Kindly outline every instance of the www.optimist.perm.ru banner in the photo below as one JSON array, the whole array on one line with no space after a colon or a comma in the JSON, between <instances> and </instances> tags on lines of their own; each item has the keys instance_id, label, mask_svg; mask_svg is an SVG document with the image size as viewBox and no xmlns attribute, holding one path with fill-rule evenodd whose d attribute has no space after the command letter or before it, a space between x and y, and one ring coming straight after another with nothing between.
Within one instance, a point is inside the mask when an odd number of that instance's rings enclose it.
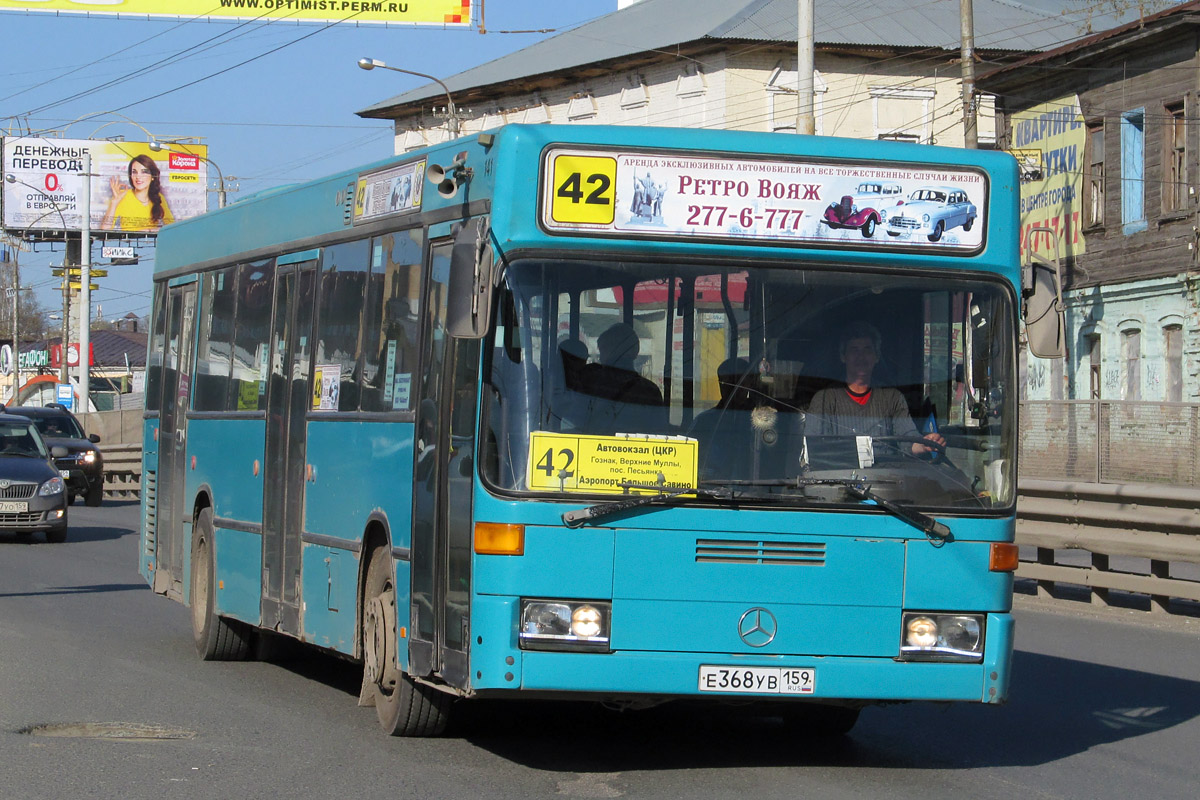
<instances>
[{"instance_id":1,"label":"www.optimist.perm.ru banner","mask_svg":"<svg viewBox=\"0 0 1200 800\"><path fill-rule=\"evenodd\" d=\"M31 0L0 0L0 10L15 10L139 16L230 19L281 19L318 22L356 22L451 26L470 26L472 0Z\"/></svg>"}]
</instances>

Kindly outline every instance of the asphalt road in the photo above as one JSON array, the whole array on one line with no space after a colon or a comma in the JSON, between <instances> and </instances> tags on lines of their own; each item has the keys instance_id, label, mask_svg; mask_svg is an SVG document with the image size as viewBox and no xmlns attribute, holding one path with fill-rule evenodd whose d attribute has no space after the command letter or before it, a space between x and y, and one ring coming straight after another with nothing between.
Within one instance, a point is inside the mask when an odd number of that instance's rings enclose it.
<instances>
[{"instance_id":1,"label":"asphalt road","mask_svg":"<svg viewBox=\"0 0 1200 800\"><path fill-rule=\"evenodd\" d=\"M621 715L574 703L479 703L462 705L447 737L410 741L382 736L371 710L355 707L361 672L343 661L317 654L265 662L203 663L193 653L186 608L149 592L135 570L137 505L114 502L97 510L74 505L70 540L59 546L0 534L0 798L448 798L832 798L1004 798L1195 798L1200 789L1200 620L1149 621L1141 612L1042 611L1028 598L1018 599L1018 645L1011 702L1004 707L903 705L867 709L849 739L819 747L787 738L778 720L739 708L719 710L673 707ZM31 727L60 725L62 736L32 735ZM88 737L112 729L127 735L121 739Z\"/></svg>"}]
</instances>

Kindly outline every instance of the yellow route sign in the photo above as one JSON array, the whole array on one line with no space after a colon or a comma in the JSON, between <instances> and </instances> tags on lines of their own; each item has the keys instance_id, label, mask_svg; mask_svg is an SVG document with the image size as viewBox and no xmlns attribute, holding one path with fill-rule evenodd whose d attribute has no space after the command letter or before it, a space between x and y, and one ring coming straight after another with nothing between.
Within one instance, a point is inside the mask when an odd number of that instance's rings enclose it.
<instances>
[{"instance_id":1,"label":"yellow route sign","mask_svg":"<svg viewBox=\"0 0 1200 800\"><path fill-rule=\"evenodd\" d=\"M526 486L534 491L622 494L627 493L622 484L660 485L666 490L696 487L698 478L698 445L696 440L683 437L594 436L535 431L531 433ZM653 489L629 489L631 494L653 494Z\"/></svg>"},{"instance_id":2,"label":"yellow route sign","mask_svg":"<svg viewBox=\"0 0 1200 800\"><path fill-rule=\"evenodd\" d=\"M551 215L554 222L566 224L589 224L608 225L614 222L615 212L617 163L615 158L595 156L559 155L553 159L551 182Z\"/></svg>"}]
</instances>

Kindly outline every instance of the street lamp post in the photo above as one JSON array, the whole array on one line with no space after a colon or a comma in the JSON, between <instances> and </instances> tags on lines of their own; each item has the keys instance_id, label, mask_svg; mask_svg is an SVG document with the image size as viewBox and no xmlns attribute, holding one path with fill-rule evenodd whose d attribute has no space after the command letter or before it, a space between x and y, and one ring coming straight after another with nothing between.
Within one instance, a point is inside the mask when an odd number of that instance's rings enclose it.
<instances>
[{"instance_id":1,"label":"street lamp post","mask_svg":"<svg viewBox=\"0 0 1200 800\"><path fill-rule=\"evenodd\" d=\"M62 346L60 370L60 383L65 384L69 382L69 375L66 357L69 339L68 290L69 276L64 273L63 296L64 307L62 321ZM68 228L62 209L52 196L25 181L19 179L13 174L9 173L5 175L5 181L11 184L20 184L39 194L47 200L59 215L65 238ZM68 257L64 255L63 267L68 268ZM90 157L84 171L90 172Z\"/></svg>"},{"instance_id":2,"label":"street lamp post","mask_svg":"<svg viewBox=\"0 0 1200 800\"><path fill-rule=\"evenodd\" d=\"M424 78L437 83L442 89L446 95L447 103L447 127L451 138L457 138L460 133L460 124L457 113L450 91L444 82L434 76L406 69L390 66L379 60L368 58L360 58L357 63L360 68L368 71L376 68L380 68Z\"/></svg>"}]
</instances>

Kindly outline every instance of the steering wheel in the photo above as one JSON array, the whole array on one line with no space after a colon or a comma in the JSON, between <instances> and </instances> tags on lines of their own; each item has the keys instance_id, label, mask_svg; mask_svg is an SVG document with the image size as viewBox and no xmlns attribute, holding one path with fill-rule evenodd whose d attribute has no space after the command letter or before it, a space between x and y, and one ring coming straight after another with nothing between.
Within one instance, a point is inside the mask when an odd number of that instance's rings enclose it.
<instances>
[{"instance_id":1,"label":"steering wheel","mask_svg":"<svg viewBox=\"0 0 1200 800\"><path fill-rule=\"evenodd\" d=\"M919 444L934 450L940 455L946 457L946 445L937 442L926 438L919 434L906 434L908 435L886 436L875 436L871 437L873 442L887 442L891 443L900 442L906 442L914 444ZM918 454L913 453L912 455L919 457Z\"/></svg>"}]
</instances>

